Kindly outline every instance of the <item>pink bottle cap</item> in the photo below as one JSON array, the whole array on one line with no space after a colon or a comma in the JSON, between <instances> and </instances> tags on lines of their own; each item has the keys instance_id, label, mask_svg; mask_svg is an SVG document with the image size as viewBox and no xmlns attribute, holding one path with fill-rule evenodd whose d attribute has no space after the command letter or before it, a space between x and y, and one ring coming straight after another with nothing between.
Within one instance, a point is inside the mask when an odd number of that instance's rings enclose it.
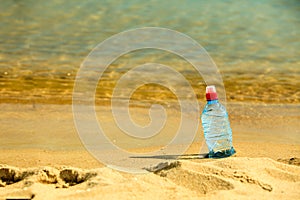
<instances>
[{"instance_id":1,"label":"pink bottle cap","mask_svg":"<svg viewBox=\"0 0 300 200\"><path fill-rule=\"evenodd\" d=\"M217 100L218 98L215 86L213 85L209 86L207 86L206 89L206 100Z\"/></svg>"}]
</instances>

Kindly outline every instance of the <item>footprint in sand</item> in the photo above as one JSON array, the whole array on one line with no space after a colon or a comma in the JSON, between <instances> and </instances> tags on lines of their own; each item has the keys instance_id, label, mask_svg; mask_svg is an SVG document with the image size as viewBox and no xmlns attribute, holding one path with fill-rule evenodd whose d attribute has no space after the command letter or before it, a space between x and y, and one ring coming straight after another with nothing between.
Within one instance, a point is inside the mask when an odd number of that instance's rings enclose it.
<instances>
[{"instance_id":1,"label":"footprint in sand","mask_svg":"<svg viewBox=\"0 0 300 200\"><path fill-rule=\"evenodd\" d=\"M64 187L62 188L67 188L70 186L74 186L87 181L98 174L91 172L86 172L82 170L73 168L64 168L60 170L54 168L50 168L48 167L38 171L39 182L49 184L56 184L56 187L59 188Z\"/></svg>"},{"instance_id":2,"label":"footprint in sand","mask_svg":"<svg viewBox=\"0 0 300 200\"><path fill-rule=\"evenodd\" d=\"M7 185L11 184L16 183L22 180L33 173L29 172L23 172L17 168L5 166L1 166L0 169L0 187L5 187Z\"/></svg>"},{"instance_id":3,"label":"footprint in sand","mask_svg":"<svg viewBox=\"0 0 300 200\"><path fill-rule=\"evenodd\" d=\"M213 175L209 175L203 174L199 172L193 171L194 170L183 169L180 162L176 161L177 162L171 162L161 163L156 166L148 168L145 169L152 172L162 177L165 177L171 180L175 183L182 186L194 191L195 191L200 194L205 194L212 191L219 190L229 190L234 189L234 186L229 182Z\"/></svg>"},{"instance_id":4,"label":"footprint in sand","mask_svg":"<svg viewBox=\"0 0 300 200\"><path fill-rule=\"evenodd\" d=\"M32 182L32 184L36 180L41 183L48 184L57 184L57 188L62 187L66 188L72 186L85 182L89 180L93 177L97 175L96 173L89 171L85 171L73 168L64 168L60 170L55 168L47 167L41 169L21 170L22 169L6 166L0 166L0 187L2 187L22 181L26 178L25 184Z\"/></svg>"},{"instance_id":5,"label":"footprint in sand","mask_svg":"<svg viewBox=\"0 0 300 200\"><path fill-rule=\"evenodd\" d=\"M89 172L85 172L80 170L72 169L74 168L70 168L68 169L64 169L60 171L59 175L60 179L64 181L64 182L70 186L73 186L84 182L97 175L96 173Z\"/></svg>"}]
</instances>

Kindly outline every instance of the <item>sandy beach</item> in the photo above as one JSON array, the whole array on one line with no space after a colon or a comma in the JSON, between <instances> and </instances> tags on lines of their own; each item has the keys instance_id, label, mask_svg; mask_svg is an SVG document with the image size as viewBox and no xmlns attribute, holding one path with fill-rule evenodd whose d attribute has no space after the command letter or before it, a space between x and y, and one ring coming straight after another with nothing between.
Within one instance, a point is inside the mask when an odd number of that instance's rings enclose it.
<instances>
[{"instance_id":1,"label":"sandy beach","mask_svg":"<svg viewBox=\"0 0 300 200\"><path fill-rule=\"evenodd\" d=\"M7 130L1 132L0 171L0 199L18 198L29 199L217 199L297 199L300 194L300 149L297 122L299 118L297 114L297 105L285 106L273 106L228 104L234 136L234 146L237 152L234 156L224 159L215 159L199 158L198 154L202 152L201 130L188 150L176 160L166 155L151 158L156 165L145 165L144 169L151 170L147 173L135 174L121 172L110 168L93 157L82 145L74 127L70 105L35 105L1 104L1 110L2 130ZM134 150L137 154L157 149L150 143ZM101 110L105 117L99 115L99 120L105 120L108 128L110 120L105 106L95 110ZM136 118L148 110L135 108ZM265 113L257 122L253 121L256 112ZM125 148L126 144L130 144L129 139L124 138L119 144ZM290 111L288 115L280 118L277 116L284 111ZM114 158L119 155L113 152L107 156ZM14 135L19 133L19 138ZM15 122L12 127L11 121ZM256 125L251 128L250 124ZM132 144L126 147L131 148Z\"/></svg>"},{"instance_id":2,"label":"sandy beach","mask_svg":"<svg viewBox=\"0 0 300 200\"><path fill-rule=\"evenodd\" d=\"M0 200L26 199L41 200L78 199L137 200L234 199L300 200L300 63L299 59L300 51L300 0L293 0L211 1L194 1L190 0L158 1L80 0L64 1L2 0L0 8ZM206 86L215 85L219 101L226 107L232 131L232 143L236 153L230 157L219 159L209 159L200 117L206 102ZM231 133L226 118L224 123L218 123L227 116L224 111L221 117L217 112L212 115L221 120L217 123L206 123L205 119L203 125L212 124L222 136L216 136L205 131L210 138L217 138L222 145L231 140Z\"/></svg>"},{"instance_id":3,"label":"sandy beach","mask_svg":"<svg viewBox=\"0 0 300 200\"><path fill-rule=\"evenodd\" d=\"M214 199L218 198L227 199L298 199L300 192L300 149L299 145L255 143L235 143L237 154L232 157L224 159L197 159L196 157L174 161L162 161L161 166L151 172L144 174L132 174L120 172L109 168L102 165L85 151L52 151L30 150L1 150L0 156L2 165L0 165L0 199L18 198L27 199ZM200 144L194 144L187 153L194 152Z\"/></svg>"}]
</instances>

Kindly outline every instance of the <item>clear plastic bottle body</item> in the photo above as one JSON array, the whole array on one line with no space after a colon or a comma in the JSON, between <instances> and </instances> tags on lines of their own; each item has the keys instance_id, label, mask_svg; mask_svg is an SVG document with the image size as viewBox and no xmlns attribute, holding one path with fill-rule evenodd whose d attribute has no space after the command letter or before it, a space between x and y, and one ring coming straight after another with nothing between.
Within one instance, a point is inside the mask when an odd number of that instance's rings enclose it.
<instances>
[{"instance_id":1,"label":"clear plastic bottle body","mask_svg":"<svg viewBox=\"0 0 300 200\"><path fill-rule=\"evenodd\" d=\"M233 155L235 151L232 145L232 132L226 109L222 104L220 104L218 100L209 100L206 105L201 116L202 124L204 132L204 136L209 150L209 158L220 158L227 157Z\"/></svg>"}]
</instances>

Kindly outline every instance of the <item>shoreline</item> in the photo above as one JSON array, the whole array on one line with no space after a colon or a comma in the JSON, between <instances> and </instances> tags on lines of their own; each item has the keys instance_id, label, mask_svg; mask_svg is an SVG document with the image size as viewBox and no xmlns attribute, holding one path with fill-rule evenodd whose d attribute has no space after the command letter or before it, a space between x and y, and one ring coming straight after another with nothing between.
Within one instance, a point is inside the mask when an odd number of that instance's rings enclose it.
<instances>
[{"instance_id":1,"label":"shoreline","mask_svg":"<svg viewBox=\"0 0 300 200\"><path fill-rule=\"evenodd\" d=\"M56 96L52 95L48 97L44 97L36 98L32 97L24 98L11 98L3 96L0 99L0 104L17 104L32 105L36 104L51 105L72 105L72 95L65 97L65 94L61 94ZM227 103L238 104L248 104L275 105L300 105L299 101L286 101L278 99L277 100L259 99L252 98L244 99L245 98L240 99L238 98L236 99L232 97L234 95L227 95L226 97L226 101ZM100 98L96 97L95 100L95 105L100 106L106 106L111 105L111 99L107 98ZM159 102L167 101L169 103L176 104L178 100L172 99L160 99ZM157 101L151 100L145 100L146 104L152 104L157 102ZM207 101L204 99L206 98L200 98L202 99L197 98L199 103ZM136 100L130 100L133 102L143 102L143 100L138 100L134 99ZM136 105L134 106L138 107L140 106Z\"/></svg>"}]
</instances>

